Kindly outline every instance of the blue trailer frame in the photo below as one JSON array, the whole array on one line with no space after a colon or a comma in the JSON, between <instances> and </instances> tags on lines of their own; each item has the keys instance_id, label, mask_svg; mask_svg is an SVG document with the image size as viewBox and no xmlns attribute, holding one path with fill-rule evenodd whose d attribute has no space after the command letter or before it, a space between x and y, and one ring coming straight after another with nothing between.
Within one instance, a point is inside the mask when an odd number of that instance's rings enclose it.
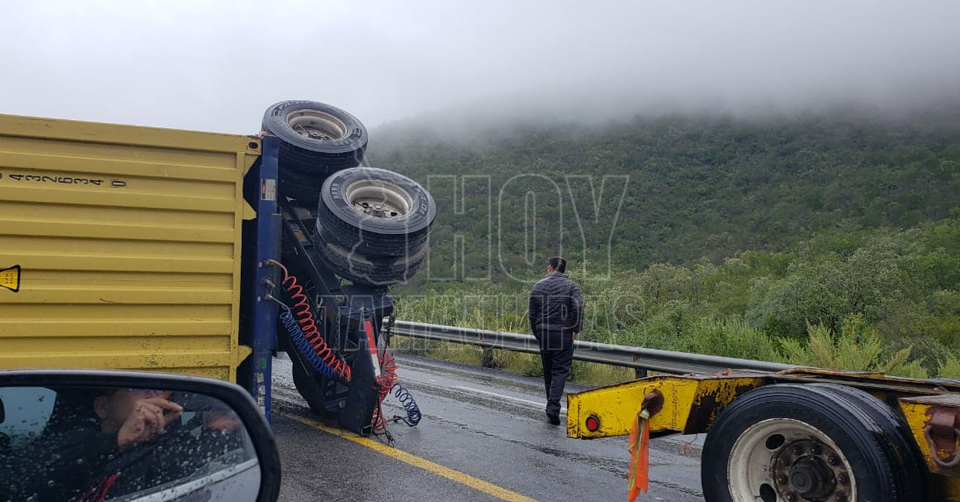
<instances>
[{"instance_id":1,"label":"blue trailer frame","mask_svg":"<svg viewBox=\"0 0 960 502\"><path fill-rule=\"evenodd\" d=\"M268 420L271 418L271 388L272 360L276 348L278 305L269 297L274 285L279 283L278 269L268 265L269 261L280 259L280 214L278 208L278 165L279 139L265 135L262 139L262 153L260 159L251 168L244 181L244 194L247 201L255 208L257 216L254 221L245 222L244 251L255 254L255 272L244 275L243 288L250 293L245 298L244 310L252 309L251 319L241 324L249 332L241 334L241 339L252 345L248 374L238 380L250 393ZM253 269L254 260L248 258L243 263Z\"/></svg>"},{"instance_id":2,"label":"blue trailer frame","mask_svg":"<svg viewBox=\"0 0 960 502\"><path fill-rule=\"evenodd\" d=\"M360 433L368 428L378 400L379 378L383 370L384 355L389 343L389 329L383 325L383 319L394 315L393 299L386 286L341 285L340 279L322 264L314 240L316 229L316 208L297 207L279 194L279 138L263 134L261 156L244 179L244 198L256 211L256 219L244 223L243 266L245 270L241 310L241 343L251 344L252 354L238 372L238 383L247 388L269 421L271 414L271 388L272 358L278 350L285 350L291 357L294 367L294 381L302 395L301 384L310 385L308 404L322 415L335 415L339 425ZM278 334L279 300L285 296L280 269L273 264L281 262L306 285L311 285L313 306L317 322L328 344L350 365L352 377L348 380L329 378L314 369L309 361L290 341L288 334Z\"/></svg>"}]
</instances>

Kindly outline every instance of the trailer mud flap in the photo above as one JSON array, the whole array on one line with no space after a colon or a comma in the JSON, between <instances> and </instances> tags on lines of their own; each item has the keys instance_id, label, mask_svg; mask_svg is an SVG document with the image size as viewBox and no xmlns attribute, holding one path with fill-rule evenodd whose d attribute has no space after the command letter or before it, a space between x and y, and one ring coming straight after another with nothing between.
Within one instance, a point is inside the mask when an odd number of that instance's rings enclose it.
<instances>
[{"instance_id":1,"label":"trailer mud flap","mask_svg":"<svg viewBox=\"0 0 960 502\"><path fill-rule=\"evenodd\" d=\"M348 393L344 408L338 419L340 426L356 433L361 433L371 425L374 409L377 405L378 397L375 386L376 382L376 375L379 370L378 366L374 367L374 360L366 354L376 353L376 346L371 346L369 338L362 332L363 328L362 322L357 328L360 332L357 337L358 348L351 367L351 379Z\"/></svg>"}]
</instances>

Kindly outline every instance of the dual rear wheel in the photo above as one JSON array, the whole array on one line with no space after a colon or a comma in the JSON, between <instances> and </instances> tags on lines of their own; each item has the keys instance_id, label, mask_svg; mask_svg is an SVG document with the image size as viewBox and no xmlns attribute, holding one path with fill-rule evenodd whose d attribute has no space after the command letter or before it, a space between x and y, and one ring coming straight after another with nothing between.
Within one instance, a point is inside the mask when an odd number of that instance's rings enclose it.
<instances>
[{"instance_id":1,"label":"dual rear wheel","mask_svg":"<svg viewBox=\"0 0 960 502\"><path fill-rule=\"evenodd\" d=\"M922 457L908 437L909 431L905 423L891 408L868 393L846 386L827 384L784 384L763 387L743 395L722 411L710 429L703 449L701 473L704 496L708 502L902 502L926 500L926 472Z\"/></svg>"},{"instance_id":2,"label":"dual rear wheel","mask_svg":"<svg viewBox=\"0 0 960 502\"><path fill-rule=\"evenodd\" d=\"M367 147L367 130L358 119L341 109L322 103L307 101L284 101L267 108L262 123L263 130L281 139L279 155L279 177L280 195L297 207L317 207L317 225L315 237L321 259L326 267L339 276L358 284L386 286L407 281L417 273L426 258L428 233L436 214L436 203L424 188L409 178L387 170L360 166Z\"/></svg>"}]
</instances>

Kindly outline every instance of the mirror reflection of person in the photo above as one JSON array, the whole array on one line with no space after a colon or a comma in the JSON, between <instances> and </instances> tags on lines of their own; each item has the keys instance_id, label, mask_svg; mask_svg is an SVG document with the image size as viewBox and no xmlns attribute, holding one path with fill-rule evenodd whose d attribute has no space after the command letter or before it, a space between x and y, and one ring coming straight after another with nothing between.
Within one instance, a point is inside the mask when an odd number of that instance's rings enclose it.
<instances>
[{"instance_id":1,"label":"mirror reflection of person","mask_svg":"<svg viewBox=\"0 0 960 502\"><path fill-rule=\"evenodd\" d=\"M116 434L116 445L119 451L126 451L138 444L151 439L164 432L167 426L180 418L183 409L180 405L169 400L171 392L148 389L117 389L112 392L95 397L93 404L94 412L99 419L101 432L111 436Z\"/></svg>"},{"instance_id":2,"label":"mirror reflection of person","mask_svg":"<svg viewBox=\"0 0 960 502\"><path fill-rule=\"evenodd\" d=\"M20 465L8 466L20 474L22 500L48 500L67 501L76 500L95 502L103 499L117 476L108 477L95 486L103 477L106 468L124 454L162 434L172 423L180 418L183 408L169 399L170 392L139 389L90 389L64 388L57 391L57 403L41 437L26 448L16 461Z\"/></svg>"},{"instance_id":3,"label":"mirror reflection of person","mask_svg":"<svg viewBox=\"0 0 960 502\"><path fill-rule=\"evenodd\" d=\"M243 429L243 424L239 417L231 410L214 410L203 412L204 424L206 429L226 433L234 432Z\"/></svg>"},{"instance_id":4,"label":"mirror reflection of person","mask_svg":"<svg viewBox=\"0 0 960 502\"><path fill-rule=\"evenodd\" d=\"M10 455L0 455L0 501L28 501L101 502L156 487L194 474L211 462L240 462L256 457L242 421L233 411L218 399L200 394L137 389L95 389L68 387L52 389L56 392L55 406L40 438Z\"/></svg>"}]
</instances>

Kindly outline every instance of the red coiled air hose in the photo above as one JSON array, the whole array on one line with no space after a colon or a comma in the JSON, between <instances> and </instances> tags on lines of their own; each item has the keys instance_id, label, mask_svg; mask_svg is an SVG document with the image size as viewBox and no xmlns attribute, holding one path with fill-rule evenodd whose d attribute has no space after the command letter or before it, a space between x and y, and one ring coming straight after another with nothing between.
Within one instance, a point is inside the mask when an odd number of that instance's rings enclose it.
<instances>
[{"instance_id":1,"label":"red coiled air hose","mask_svg":"<svg viewBox=\"0 0 960 502\"><path fill-rule=\"evenodd\" d=\"M382 369L382 374L376 380L378 395L378 400L372 417L371 424L375 433L386 433L386 420L382 414L382 403L386 397L393 388L398 378L396 371L398 366L395 362L395 357L387 352L386 348L381 352L377 353L378 359ZM373 330L371 322L368 320L364 322L364 328L367 333L369 343L373 344Z\"/></svg>"},{"instance_id":2,"label":"red coiled air hose","mask_svg":"<svg viewBox=\"0 0 960 502\"><path fill-rule=\"evenodd\" d=\"M351 377L351 368L339 357L327 345L316 324L310 306L308 298L303 292L303 287L299 285L296 277L290 274L282 264L274 260L268 262L278 266L284 274L282 284L289 294L291 302L295 302L292 308L294 314L306 339L317 355L329 367L341 377L349 381Z\"/></svg>"}]
</instances>

